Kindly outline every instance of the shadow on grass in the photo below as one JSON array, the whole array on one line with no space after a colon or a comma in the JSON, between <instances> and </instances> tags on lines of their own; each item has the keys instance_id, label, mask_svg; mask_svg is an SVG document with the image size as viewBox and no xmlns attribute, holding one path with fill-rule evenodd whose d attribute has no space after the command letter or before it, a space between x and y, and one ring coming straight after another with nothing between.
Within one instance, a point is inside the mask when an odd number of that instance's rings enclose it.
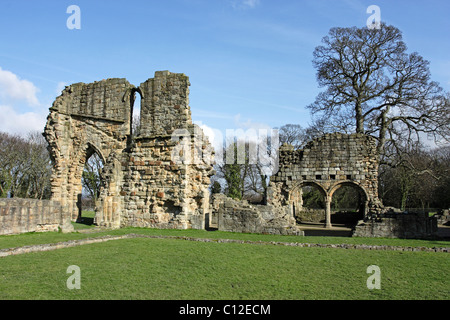
<instances>
[{"instance_id":1,"label":"shadow on grass","mask_svg":"<svg viewBox=\"0 0 450 320\"><path fill-rule=\"evenodd\" d=\"M88 226L94 226L94 218L88 217L81 217L81 219L80 219L75 223L82 224Z\"/></svg>"}]
</instances>

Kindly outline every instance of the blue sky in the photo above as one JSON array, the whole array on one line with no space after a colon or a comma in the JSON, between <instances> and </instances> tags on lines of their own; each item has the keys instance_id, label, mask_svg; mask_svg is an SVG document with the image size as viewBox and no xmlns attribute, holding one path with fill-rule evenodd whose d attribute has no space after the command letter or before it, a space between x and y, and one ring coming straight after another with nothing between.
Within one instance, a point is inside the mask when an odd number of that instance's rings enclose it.
<instances>
[{"instance_id":1,"label":"blue sky","mask_svg":"<svg viewBox=\"0 0 450 320\"><path fill-rule=\"evenodd\" d=\"M344 0L130 0L51 1L2 0L0 4L0 131L23 134L31 130L43 130L49 107L65 85L77 82L87 83L108 78L125 78L136 86L152 77L157 70L185 73L190 79L190 105L194 121L218 130L278 127L288 123L300 124L306 127L311 119L307 107L320 91L311 61L314 49L332 27L365 26L368 18L367 7L374 4L381 8L381 20L401 29L409 52L416 51L429 61L433 80L438 81L445 90L450 91L450 0L411 1L401 0L380 1ZM71 15L65 12L71 4L79 5L81 12L81 29L68 30L66 22Z\"/></svg>"}]
</instances>

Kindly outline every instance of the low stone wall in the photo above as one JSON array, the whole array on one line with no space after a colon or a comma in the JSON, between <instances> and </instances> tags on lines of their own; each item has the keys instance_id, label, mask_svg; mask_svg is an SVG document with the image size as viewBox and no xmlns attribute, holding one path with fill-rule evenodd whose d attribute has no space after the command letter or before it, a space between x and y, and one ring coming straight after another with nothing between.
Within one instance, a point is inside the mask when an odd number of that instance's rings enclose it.
<instances>
[{"instance_id":1,"label":"low stone wall","mask_svg":"<svg viewBox=\"0 0 450 320\"><path fill-rule=\"evenodd\" d=\"M59 202L48 200L22 199L14 198L12 199L0 199L0 235L20 234L21 233L34 232L57 231L60 229L64 232L69 232L73 230L73 227L70 223L70 218L66 213L65 215Z\"/></svg>"},{"instance_id":2,"label":"low stone wall","mask_svg":"<svg viewBox=\"0 0 450 320\"><path fill-rule=\"evenodd\" d=\"M446 209L442 210L437 214L433 216L436 217L437 221L438 224L443 225L450 225L450 211L449 209Z\"/></svg>"},{"instance_id":3,"label":"low stone wall","mask_svg":"<svg viewBox=\"0 0 450 320\"><path fill-rule=\"evenodd\" d=\"M432 239L436 238L438 229L437 224L437 219L434 217L428 217L428 214L399 214L385 215L381 217L370 219L356 225L352 236L363 237L378 237L393 238L416 239Z\"/></svg>"},{"instance_id":4,"label":"low stone wall","mask_svg":"<svg viewBox=\"0 0 450 320\"><path fill-rule=\"evenodd\" d=\"M9 256L29 253L34 252L41 252L61 249L78 246L96 243L100 243L115 240L139 238L156 239L165 239L212 243L220 244L225 243L249 244L254 245L286 246L304 248L321 248L369 250L380 250L385 251L390 250L394 251L425 252L429 252L450 253L450 247L404 247L400 246L353 244L333 244L311 243L263 241L257 241L233 239L218 239L200 238L181 236L144 235L140 234L127 234L119 236L111 236L109 235L100 237L46 244L42 244L12 248L0 249L0 258Z\"/></svg>"},{"instance_id":5,"label":"low stone wall","mask_svg":"<svg viewBox=\"0 0 450 320\"><path fill-rule=\"evenodd\" d=\"M215 227L222 231L249 233L261 233L285 235L303 235L301 231L297 229L295 219L292 217L288 206L280 207L269 205L258 205L250 204L246 201L240 201L229 198L221 194L216 194L213 198L211 221L210 226Z\"/></svg>"},{"instance_id":6,"label":"low stone wall","mask_svg":"<svg viewBox=\"0 0 450 320\"><path fill-rule=\"evenodd\" d=\"M295 217L298 223L307 223L311 222L316 223L324 222L325 220L325 209L324 209L303 208L297 212L295 212Z\"/></svg>"}]
</instances>

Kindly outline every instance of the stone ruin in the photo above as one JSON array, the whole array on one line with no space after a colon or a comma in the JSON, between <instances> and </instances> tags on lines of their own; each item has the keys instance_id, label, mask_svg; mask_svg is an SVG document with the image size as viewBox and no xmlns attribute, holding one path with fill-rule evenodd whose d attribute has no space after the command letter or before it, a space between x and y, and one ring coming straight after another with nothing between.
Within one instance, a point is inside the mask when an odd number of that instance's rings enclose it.
<instances>
[{"instance_id":1,"label":"stone ruin","mask_svg":"<svg viewBox=\"0 0 450 320\"><path fill-rule=\"evenodd\" d=\"M331 203L334 192L343 186L351 186L357 190L361 198L359 212L362 221L355 228L355 236L406 236L393 230L411 230L410 226L405 227L405 218L382 216L385 210L378 198L378 158L375 139L362 134L327 134L310 142L300 151L289 145L282 145L279 150L279 171L271 177L264 204L256 205L219 195L209 196L210 177L214 174L214 150L200 127L192 123L189 101L189 78L183 74L160 71L137 87L122 79L108 79L88 84L76 83L66 87L52 105L44 133L53 164L53 171L51 180L52 208L60 208L59 214L53 210L51 220L38 218L45 212L19 206L12 208L9 199L0 202L1 234L60 228L64 231L74 230L70 221L76 221L81 215L82 174L86 162L95 152L103 162L101 190L95 208L95 224L107 228L136 227L195 229L216 228L224 231L303 235L295 219L302 210L302 186L313 186L319 190L325 201L325 227L331 228ZM408 222L417 231L408 237L427 237L433 234L434 223L422 222L409 218ZM137 93L141 98L140 125L138 132L132 132L132 119L134 103ZM42 208L42 204L33 204L34 208ZM26 227L18 227L26 221Z\"/></svg>"},{"instance_id":2,"label":"stone ruin","mask_svg":"<svg viewBox=\"0 0 450 320\"><path fill-rule=\"evenodd\" d=\"M95 222L98 226L117 228L126 226L188 229L204 229L205 214L209 209L209 192L210 176L214 174L212 164L213 150L206 138L190 141L202 130L192 123L188 97L190 84L187 76L166 71L155 72L155 76L136 87L124 79L108 79L88 84L78 83L66 87L51 107L44 133L54 167L51 181L52 199L59 202L70 214L73 221L80 216L80 203L82 188L82 175L86 160L95 152L105 164L102 171L103 179L99 199L96 204ZM141 96L140 129L138 134L133 137L132 126L133 107L136 93ZM197 148L202 151L203 157L196 157L196 161L173 161L182 152L196 152Z\"/></svg>"},{"instance_id":3,"label":"stone ruin","mask_svg":"<svg viewBox=\"0 0 450 320\"><path fill-rule=\"evenodd\" d=\"M281 205L289 205L293 217L302 210L302 186L313 186L318 189L324 198L325 206L325 227L331 227L331 203L333 195L338 189L344 186L354 187L359 192L361 205L359 209L361 218L366 216L370 212L376 211L380 205L378 198L378 160L375 140L369 136L361 134L346 134L334 133L325 135L309 142L302 150L295 150L291 145L283 145L279 151L279 171L271 179L272 186L268 195L268 201Z\"/></svg>"}]
</instances>

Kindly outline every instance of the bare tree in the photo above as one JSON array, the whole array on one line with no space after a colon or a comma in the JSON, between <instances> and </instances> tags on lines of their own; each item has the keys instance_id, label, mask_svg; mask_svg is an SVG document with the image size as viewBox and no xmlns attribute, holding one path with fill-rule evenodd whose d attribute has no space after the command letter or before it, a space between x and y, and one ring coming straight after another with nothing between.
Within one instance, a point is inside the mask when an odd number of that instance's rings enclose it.
<instances>
[{"instance_id":1,"label":"bare tree","mask_svg":"<svg viewBox=\"0 0 450 320\"><path fill-rule=\"evenodd\" d=\"M25 138L16 135L12 135L5 133L0 133L0 197L44 198L48 198L50 194L51 161L46 147L47 143L39 132L32 132Z\"/></svg>"},{"instance_id":2,"label":"bare tree","mask_svg":"<svg viewBox=\"0 0 450 320\"><path fill-rule=\"evenodd\" d=\"M396 156L401 160L391 162L397 164L394 166L381 166L379 189L384 202L388 205L397 206L403 209L408 207L421 208L438 207L445 208L450 205L450 147L441 147L430 150L417 143L414 145L408 145Z\"/></svg>"},{"instance_id":3,"label":"bare tree","mask_svg":"<svg viewBox=\"0 0 450 320\"><path fill-rule=\"evenodd\" d=\"M313 63L317 70L317 79L320 86L327 89L318 95L314 103L308 106L314 116L319 117L325 123L335 123L344 126L343 130L374 135L378 140L378 151L382 155L387 144L396 144L399 138L420 140L420 132L439 140L449 141L449 128L450 120L449 97L436 82L430 80L429 62L425 60L416 52L408 54L406 46L402 39L402 33L396 28L382 23L380 29L358 28L332 28L322 41L323 45L315 47Z\"/></svg>"},{"instance_id":4,"label":"bare tree","mask_svg":"<svg viewBox=\"0 0 450 320\"><path fill-rule=\"evenodd\" d=\"M291 145L295 148L297 149L302 147L307 141L307 139L306 130L302 128L302 126L298 124L288 124L281 126L279 129L279 134L280 144L286 143Z\"/></svg>"},{"instance_id":5,"label":"bare tree","mask_svg":"<svg viewBox=\"0 0 450 320\"><path fill-rule=\"evenodd\" d=\"M82 176L82 185L85 189L85 192L90 199L95 203L98 198L100 194L103 179L102 176L102 172L104 164L102 160L98 154L94 152L87 160L85 164L84 170Z\"/></svg>"},{"instance_id":6,"label":"bare tree","mask_svg":"<svg viewBox=\"0 0 450 320\"><path fill-rule=\"evenodd\" d=\"M25 193L26 197L42 199L50 197L50 182L52 170L51 162L47 148L47 142L39 131L28 133L27 141L29 145L29 151L27 175L28 179L26 192Z\"/></svg>"}]
</instances>

